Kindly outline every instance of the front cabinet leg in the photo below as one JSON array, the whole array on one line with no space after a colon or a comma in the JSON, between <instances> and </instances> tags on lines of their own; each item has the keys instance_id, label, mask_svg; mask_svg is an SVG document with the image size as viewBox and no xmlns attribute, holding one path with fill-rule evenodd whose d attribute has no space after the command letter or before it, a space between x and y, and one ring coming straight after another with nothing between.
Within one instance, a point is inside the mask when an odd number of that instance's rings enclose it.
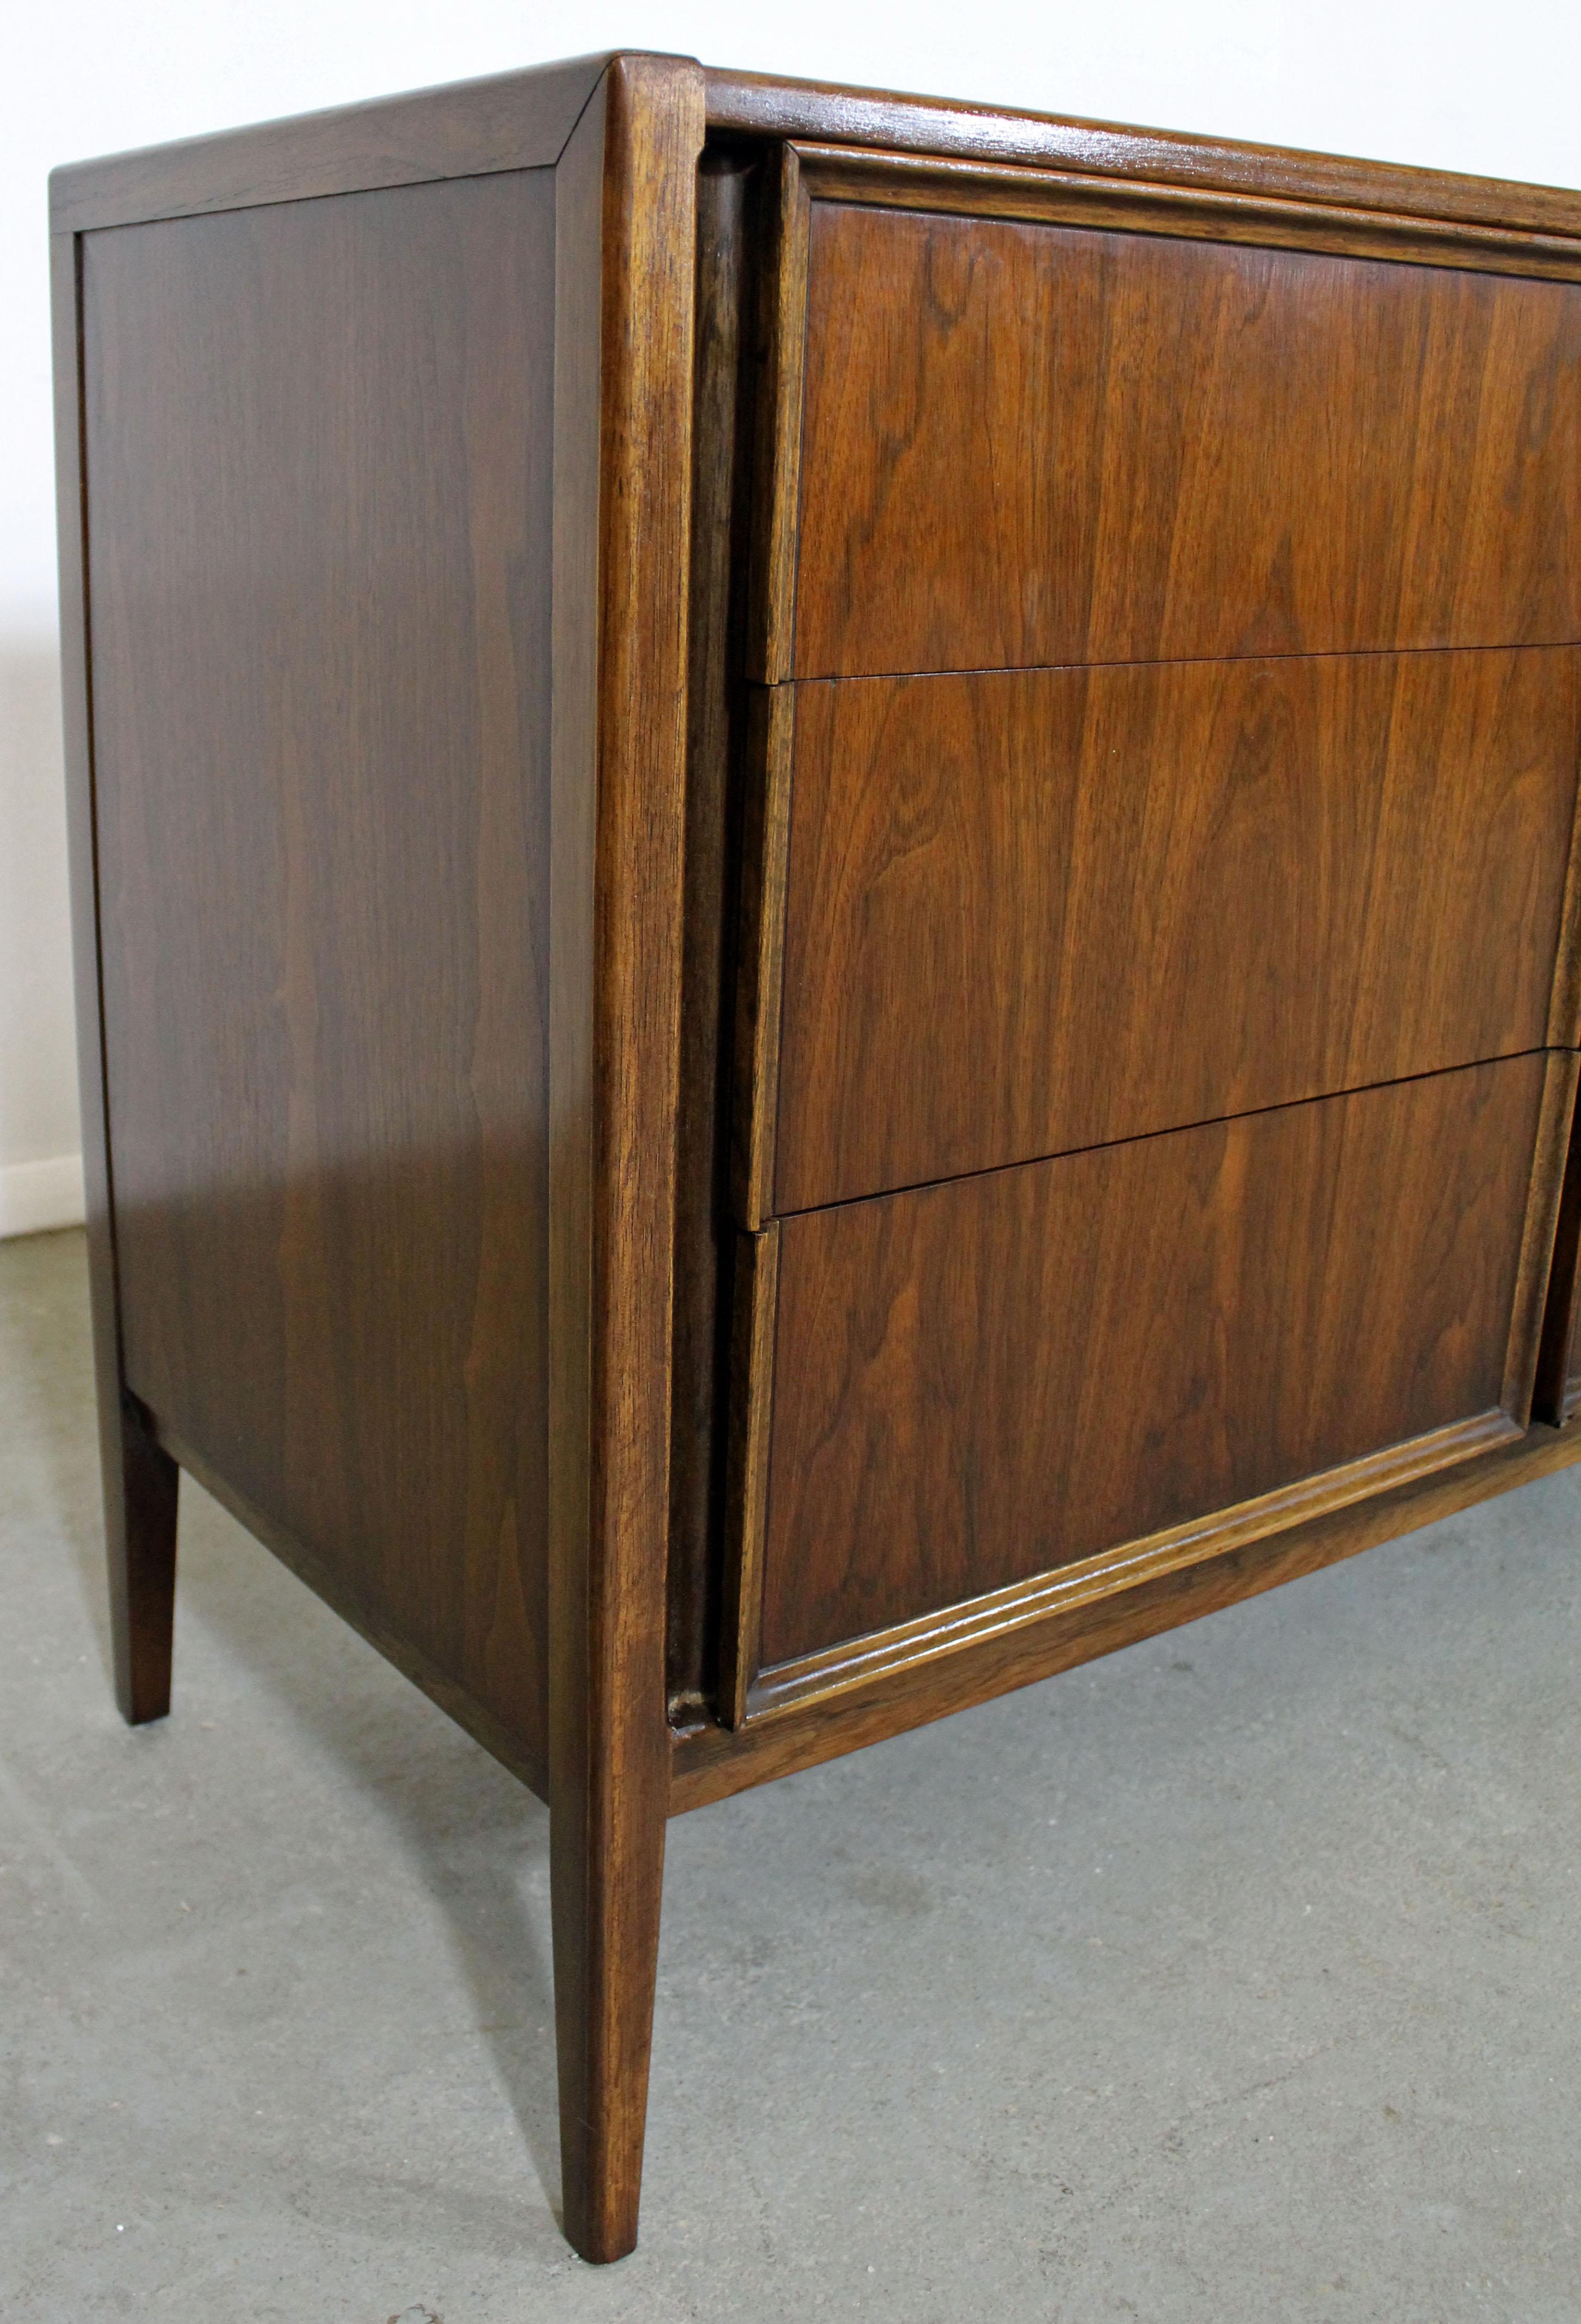
<instances>
[{"instance_id":1,"label":"front cabinet leg","mask_svg":"<svg viewBox=\"0 0 1581 2324\"><path fill-rule=\"evenodd\" d=\"M587 1770L591 1780L556 1786L551 1813L551 1870L564 2223L566 2236L584 2259L599 2264L623 2257L636 2244L660 1919L666 1805L641 1782L628 1790L606 1761Z\"/></svg>"},{"instance_id":2,"label":"front cabinet leg","mask_svg":"<svg viewBox=\"0 0 1581 2324\"><path fill-rule=\"evenodd\" d=\"M100 1431L114 1665L118 1704L128 1723L139 1724L167 1715L170 1703L179 1467L156 1443L141 1406L130 1395L111 1393L100 1413Z\"/></svg>"},{"instance_id":3,"label":"front cabinet leg","mask_svg":"<svg viewBox=\"0 0 1581 2324\"><path fill-rule=\"evenodd\" d=\"M551 784L549 823L549 1782L565 2232L587 2260L613 2261L636 2243L669 1783L666 1644L687 751L686 715L697 175L707 112L702 68L680 57L616 56L556 162Z\"/></svg>"}]
</instances>

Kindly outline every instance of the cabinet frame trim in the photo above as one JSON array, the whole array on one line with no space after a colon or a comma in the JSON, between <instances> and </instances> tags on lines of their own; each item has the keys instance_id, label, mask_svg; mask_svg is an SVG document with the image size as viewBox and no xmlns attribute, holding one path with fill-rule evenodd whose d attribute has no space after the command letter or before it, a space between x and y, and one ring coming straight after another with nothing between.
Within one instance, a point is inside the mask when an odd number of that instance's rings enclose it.
<instances>
[{"instance_id":1,"label":"cabinet frame trim","mask_svg":"<svg viewBox=\"0 0 1581 2324\"><path fill-rule=\"evenodd\" d=\"M681 1813L856 1750L1181 1626L1581 1462L1581 1429L1539 1426L1455 1464L1168 1573L1049 1612L1038 1620L978 1638L902 1672L869 1675L838 1694L807 1698L775 1718L752 1720L740 1731L702 1723L675 1734L672 1743L671 1813Z\"/></svg>"},{"instance_id":2,"label":"cabinet frame trim","mask_svg":"<svg viewBox=\"0 0 1581 2324\"><path fill-rule=\"evenodd\" d=\"M755 1719L773 1718L811 1699L838 1696L875 1679L893 1675L1173 1573L1457 1464L1523 1435L1520 1423L1497 1406L1245 1501L928 1614L796 1658L759 1673L748 1693L747 1714Z\"/></svg>"},{"instance_id":3,"label":"cabinet frame trim","mask_svg":"<svg viewBox=\"0 0 1581 2324\"><path fill-rule=\"evenodd\" d=\"M778 1290L779 1227L776 1221L761 1233L740 1237L736 1273L731 1373L732 1408L738 1417L730 1439L726 1503L725 1587L721 1625L720 1716L730 1728L740 1728L755 1708L752 1696L759 1660Z\"/></svg>"},{"instance_id":4,"label":"cabinet frame trim","mask_svg":"<svg viewBox=\"0 0 1581 2324\"><path fill-rule=\"evenodd\" d=\"M1016 163L907 154L858 147L798 142L792 147L811 198L1019 221L1270 246L1380 261L1569 281L1581 281L1581 237L1273 195L1197 187L1185 188Z\"/></svg>"},{"instance_id":5,"label":"cabinet frame trim","mask_svg":"<svg viewBox=\"0 0 1581 2324\"><path fill-rule=\"evenodd\" d=\"M738 1223L755 1233L763 1228L776 1209L775 1182L796 689L788 685L752 690L749 704L734 1028L735 1074L731 1143L732 1195Z\"/></svg>"},{"instance_id":6,"label":"cabinet frame trim","mask_svg":"<svg viewBox=\"0 0 1581 2324\"><path fill-rule=\"evenodd\" d=\"M767 207L764 258L759 280L758 325L760 358L756 431L757 460L750 533L748 628L748 674L772 684L788 680L794 673L794 633L801 510L801 456L804 405L805 355L809 313L808 272L810 201L796 148L787 143L777 149L778 177Z\"/></svg>"}]
</instances>

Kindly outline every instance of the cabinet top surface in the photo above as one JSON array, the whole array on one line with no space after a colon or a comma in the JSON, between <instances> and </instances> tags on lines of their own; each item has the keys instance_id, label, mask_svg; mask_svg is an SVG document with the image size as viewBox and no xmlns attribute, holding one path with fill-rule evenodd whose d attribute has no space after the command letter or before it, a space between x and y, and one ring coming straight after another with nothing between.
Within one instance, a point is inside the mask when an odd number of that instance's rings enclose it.
<instances>
[{"instance_id":1,"label":"cabinet top surface","mask_svg":"<svg viewBox=\"0 0 1581 2324\"><path fill-rule=\"evenodd\" d=\"M1566 237L1581 235L1581 192L990 106L704 68L676 58L678 71L702 77L711 134L809 139L961 159L999 161L1512 227ZM64 232L496 171L553 165L602 77L623 62L621 53L600 54L68 165L51 173L52 229Z\"/></svg>"}]
</instances>

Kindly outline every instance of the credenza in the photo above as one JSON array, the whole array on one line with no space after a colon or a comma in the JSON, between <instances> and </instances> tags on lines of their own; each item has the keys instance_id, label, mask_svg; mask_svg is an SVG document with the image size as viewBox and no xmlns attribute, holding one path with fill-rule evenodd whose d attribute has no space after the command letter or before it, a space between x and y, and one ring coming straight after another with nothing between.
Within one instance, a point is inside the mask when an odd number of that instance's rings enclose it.
<instances>
[{"instance_id":1,"label":"credenza","mask_svg":"<svg viewBox=\"0 0 1581 2324\"><path fill-rule=\"evenodd\" d=\"M666 1819L1186 1620L1575 1460L1581 1171L1569 1157L1581 1028L1581 194L737 74L620 53L68 168L52 179L64 668L92 1288L117 1686L133 1721L169 1709L178 1475L188 1470L549 1803L565 2230L592 2260L635 2241Z\"/></svg>"}]
</instances>

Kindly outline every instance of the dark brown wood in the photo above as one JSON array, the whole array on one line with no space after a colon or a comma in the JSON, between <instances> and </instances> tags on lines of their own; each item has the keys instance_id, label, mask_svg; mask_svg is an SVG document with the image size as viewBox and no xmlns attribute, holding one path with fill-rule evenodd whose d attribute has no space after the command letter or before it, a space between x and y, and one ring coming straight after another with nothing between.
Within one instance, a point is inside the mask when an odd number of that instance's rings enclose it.
<instances>
[{"instance_id":1,"label":"dark brown wood","mask_svg":"<svg viewBox=\"0 0 1581 2324\"><path fill-rule=\"evenodd\" d=\"M1572 1053L1549 1054L1543 1063L1543 1089L1505 1351L1500 1405L1268 1489L1246 1501L1199 1516L965 1601L794 1658L751 1680L756 1667L768 1457L767 1443L756 1458L763 1477L738 1554L742 1600L752 1599L738 1617L741 1667L749 1674L730 1723L777 1712L803 1700L864 1685L887 1670L915 1671L927 1662L1007 1633L1062 1618L1079 1606L1185 1566L1216 1559L1235 1545L1301 1526L1323 1512L1387 1493L1412 1479L1483 1454L1521 1433L1529 1420L1535 1355L1558 1208L1560 1179L1574 1109L1577 1060ZM741 1387L749 1420L742 1442L768 1439L767 1424L750 1378ZM768 1343L755 1365L758 1379L772 1382L772 1307L758 1328Z\"/></svg>"},{"instance_id":2,"label":"dark brown wood","mask_svg":"<svg viewBox=\"0 0 1581 2324\"><path fill-rule=\"evenodd\" d=\"M784 1212L1545 1046L1581 743L1581 651L1567 650L1213 662L800 685L796 699L775 1194L763 1209ZM766 1076L758 1102L771 1113L776 1086Z\"/></svg>"},{"instance_id":3,"label":"dark brown wood","mask_svg":"<svg viewBox=\"0 0 1581 2324\"><path fill-rule=\"evenodd\" d=\"M137 1724L168 1713L170 1697L179 1472L148 1430L147 1416L125 1389L101 1009L102 982L91 694L88 669L91 628L87 576L80 281L76 238L59 235L51 239L62 687L78 1048L88 1267L115 1681L119 1707L126 1720Z\"/></svg>"},{"instance_id":4,"label":"dark brown wood","mask_svg":"<svg viewBox=\"0 0 1581 2324\"><path fill-rule=\"evenodd\" d=\"M735 1305L731 1355L731 1405L738 1423L731 1436L725 1518L724 1596L721 1627L720 1715L728 1725L740 1726L747 1716L749 1692L758 1665L777 1303L779 1227L772 1222L762 1233L740 1237L735 1273Z\"/></svg>"},{"instance_id":5,"label":"dark brown wood","mask_svg":"<svg viewBox=\"0 0 1581 2324\"><path fill-rule=\"evenodd\" d=\"M758 232L761 254L758 288L758 386L755 438L754 521L749 546L749 668L759 678L777 682L790 676L794 666L794 598L800 514L799 473L807 312L808 202L795 149L782 145L766 171Z\"/></svg>"},{"instance_id":6,"label":"dark brown wood","mask_svg":"<svg viewBox=\"0 0 1581 2324\"><path fill-rule=\"evenodd\" d=\"M1174 1569L1089 1600L1038 1623L970 1640L958 1651L905 1668L886 1670L864 1683L751 1720L736 1732L719 1725L696 1725L675 1737L671 1811L678 1814L873 1744L1195 1619L1568 1467L1581 1458L1581 1430L1537 1426L1454 1467L1416 1479L1371 1499L1314 1516L1295 1527L1237 1545L1214 1559Z\"/></svg>"},{"instance_id":7,"label":"dark brown wood","mask_svg":"<svg viewBox=\"0 0 1581 2324\"><path fill-rule=\"evenodd\" d=\"M937 214L979 215L1320 251L1419 264L1457 267L1572 281L1581 279L1581 237L1516 231L1481 223L1432 220L1401 213L1243 193L1164 187L1123 177L1098 179L1077 172L803 143L794 147L809 195L823 200L869 200Z\"/></svg>"},{"instance_id":8,"label":"dark brown wood","mask_svg":"<svg viewBox=\"0 0 1581 2324\"><path fill-rule=\"evenodd\" d=\"M1568 847L1565 884L1547 1031L1549 1047L1581 1047L1581 784L1578 780L1576 815Z\"/></svg>"},{"instance_id":9,"label":"dark brown wood","mask_svg":"<svg viewBox=\"0 0 1581 2324\"><path fill-rule=\"evenodd\" d=\"M735 1060L732 1123L732 1189L738 1221L751 1231L761 1227L775 1209L775 1129L782 1020L794 690L753 688L749 706L741 851L740 927L733 1034Z\"/></svg>"},{"instance_id":10,"label":"dark brown wood","mask_svg":"<svg viewBox=\"0 0 1581 2324\"><path fill-rule=\"evenodd\" d=\"M601 54L434 88L63 166L51 176L51 227L61 233L555 164L609 61Z\"/></svg>"},{"instance_id":11,"label":"dark brown wood","mask_svg":"<svg viewBox=\"0 0 1581 2324\"><path fill-rule=\"evenodd\" d=\"M709 129L774 139L831 141L915 153L1051 166L1187 187L1377 208L1430 218L1460 219L1559 235L1581 235L1581 191L1541 187L1136 126L711 68L705 76Z\"/></svg>"},{"instance_id":12,"label":"dark brown wood","mask_svg":"<svg viewBox=\"0 0 1581 2324\"><path fill-rule=\"evenodd\" d=\"M795 667L803 677L1267 653L1581 641L1581 287L1299 253L813 202Z\"/></svg>"},{"instance_id":13,"label":"dark brown wood","mask_svg":"<svg viewBox=\"0 0 1581 2324\"><path fill-rule=\"evenodd\" d=\"M1581 1061L1574 1051L1549 1052L1546 1056L1543 1088L1507 1344L1500 1408L1523 1428L1530 1418L1567 1157L1575 1116L1578 1070Z\"/></svg>"},{"instance_id":14,"label":"dark brown wood","mask_svg":"<svg viewBox=\"0 0 1581 2324\"><path fill-rule=\"evenodd\" d=\"M1536 1420L1558 1428L1572 1420L1581 1401L1581 1120L1573 1120L1567 1161L1558 1214L1535 1376L1531 1410Z\"/></svg>"},{"instance_id":15,"label":"dark brown wood","mask_svg":"<svg viewBox=\"0 0 1581 2324\"><path fill-rule=\"evenodd\" d=\"M314 1550L244 1494L200 1452L166 1426L157 1432L159 1452L198 1483L320 1599L529 1789L541 1793L545 1779L541 1762L524 1755L519 1731L507 1727L402 1633L395 1631L357 1597L342 1571L326 1564Z\"/></svg>"},{"instance_id":16,"label":"dark brown wood","mask_svg":"<svg viewBox=\"0 0 1581 2324\"><path fill-rule=\"evenodd\" d=\"M667 1640L668 1693L672 1716L683 1719L710 1694L717 1657L731 1258L730 1137L736 944L737 767L744 747L741 674L752 383L749 223L755 165L732 153L705 153L698 176L695 401L694 405L682 1045L676 1132L676 1240Z\"/></svg>"},{"instance_id":17,"label":"dark brown wood","mask_svg":"<svg viewBox=\"0 0 1581 2324\"><path fill-rule=\"evenodd\" d=\"M1244 1503L1299 1480L1500 1407L1547 1067L1540 1053L812 1213L782 1222L762 1627L765 1667L885 1628Z\"/></svg>"},{"instance_id":18,"label":"dark brown wood","mask_svg":"<svg viewBox=\"0 0 1581 2324\"><path fill-rule=\"evenodd\" d=\"M546 1675L547 738L548 577L553 180L526 172L124 229L84 243L96 763L106 1047L127 1385L152 1414L343 1576L359 1599L508 1727L543 1781Z\"/></svg>"},{"instance_id":19,"label":"dark brown wood","mask_svg":"<svg viewBox=\"0 0 1581 2324\"><path fill-rule=\"evenodd\" d=\"M551 1844L563 2178L567 2236L588 2259L619 2258L636 2240L669 1771L665 1637L675 1216L675 1133L680 1041L686 771L686 630L696 167L704 132L701 71L666 60L629 56L611 65L602 114L584 116L560 167L556 387L556 712L553 797L551 1333L552 1342Z\"/></svg>"},{"instance_id":20,"label":"dark brown wood","mask_svg":"<svg viewBox=\"0 0 1581 2324\"><path fill-rule=\"evenodd\" d=\"M745 1711L753 1718L777 1714L804 1702L865 1687L874 1677L893 1672L916 1673L928 1663L1014 1632L1042 1628L1080 1608L1192 1565L1213 1562L1236 1546L1299 1528L1317 1517L1378 1497L1404 1483L1479 1457L1520 1437L1521 1424L1495 1407L1195 1519L1191 1518L1092 1556L869 1634L799 1655L764 1672L749 1691Z\"/></svg>"},{"instance_id":21,"label":"dark brown wood","mask_svg":"<svg viewBox=\"0 0 1581 2324\"><path fill-rule=\"evenodd\" d=\"M1557 1417L1568 1407L1580 1196L1558 1194L1581 1026L1581 866L1573 862L1581 604L1581 196L722 75L681 60L621 54L69 169L53 184L67 740L95 1332L119 1692L133 1719L168 1703L178 1469L187 1469L550 1803L565 2228L593 2260L635 2240L666 1816L1239 1597L1581 1453L1581 1435L1521 1434L1538 1354ZM1236 1118L1089 1147L1211 1106ZM877 1198L868 1189L915 1170L975 1173ZM1005 1168L1007 1156L1071 1137L1082 1150Z\"/></svg>"}]
</instances>

